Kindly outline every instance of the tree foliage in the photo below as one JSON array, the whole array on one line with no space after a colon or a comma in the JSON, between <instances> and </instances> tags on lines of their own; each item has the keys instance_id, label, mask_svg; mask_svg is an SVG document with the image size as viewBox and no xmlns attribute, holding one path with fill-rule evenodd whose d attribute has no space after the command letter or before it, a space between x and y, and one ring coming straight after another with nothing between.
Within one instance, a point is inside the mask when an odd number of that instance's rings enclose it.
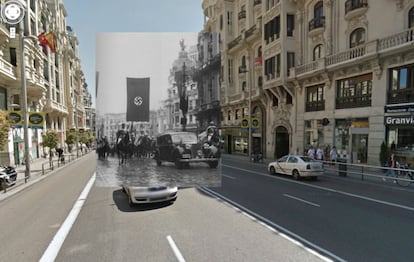
<instances>
[{"instance_id":1,"label":"tree foliage","mask_svg":"<svg viewBox=\"0 0 414 262\"><path fill-rule=\"evenodd\" d=\"M379 157L380 163L383 167L385 165L387 161L388 151L387 147L384 141L383 141L380 148L380 152Z\"/></svg>"},{"instance_id":2,"label":"tree foliage","mask_svg":"<svg viewBox=\"0 0 414 262\"><path fill-rule=\"evenodd\" d=\"M51 149L53 149L57 147L58 143L58 133L53 130L48 130L47 132L42 135L42 141L43 139L42 145Z\"/></svg>"},{"instance_id":3,"label":"tree foliage","mask_svg":"<svg viewBox=\"0 0 414 262\"><path fill-rule=\"evenodd\" d=\"M74 133L68 132L66 138L65 143L69 145L72 145L76 143L76 135Z\"/></svg>"},{"instance_id":4,"label":"tree foliage","mask_svg":"<svg viewBox=\"0 0 414 262\"><path fill-rule=\"evenodd\" d=\"M10 130L10 126L11 124L7 117L7 111L1 110L0 111L0 152L8 142L8 135Z\"/></svg>"}]
</instances>

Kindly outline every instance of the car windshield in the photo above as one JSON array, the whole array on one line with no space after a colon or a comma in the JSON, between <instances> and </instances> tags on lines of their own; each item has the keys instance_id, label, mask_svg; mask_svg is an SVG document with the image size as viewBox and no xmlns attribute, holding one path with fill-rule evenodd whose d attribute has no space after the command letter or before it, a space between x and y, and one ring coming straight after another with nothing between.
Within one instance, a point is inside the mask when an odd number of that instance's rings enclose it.
<instances>
[{"instance_id":1,"label":"car windshield","mask_svg":"<svg viewBox=\"0 0 414 262\"><path fill-rule=\"evenodd\" d=\"M181 143L181 142L185 144L196 144L197 142L197 138L195 134L191 133L187 133L185 134L175 134L170 137L172 137L173 143Z\"/></svg>"},{"instance_id":2,"label":"car windshield","mask_svg":"<svg viewBox=\"0 0 414 262\"><path fill-rule=\"evenodd\" d=\"M314 162L315 160L311 158L306 156L301 156L303 157L300 157L303 161L308 162Z\"/></svg>"}]
</instances>

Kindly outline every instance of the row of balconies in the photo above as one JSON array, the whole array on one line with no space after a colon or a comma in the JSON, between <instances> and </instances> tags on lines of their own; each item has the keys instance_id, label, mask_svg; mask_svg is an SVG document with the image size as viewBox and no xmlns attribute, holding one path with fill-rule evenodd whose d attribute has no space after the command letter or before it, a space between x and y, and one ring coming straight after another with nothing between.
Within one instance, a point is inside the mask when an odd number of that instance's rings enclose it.
<instances>
[{"instance_id":1,"label":"row of balconies","mask_svg":"<svg viewBox=\"0 0 414 262\"><path fill-rule=\"evenodd\" d=\"M312 74L317 71L328 69L347 63L353 63L357 60L367 58L378 55L378 53L391 52L402 47L410 48L414 40L414 28L411 28L400 33L380 39L375 40L353 48L328 56L319 59L310 63L304 64L290 69L290 77L299 77Z\"/></svg>"}]
</instances>

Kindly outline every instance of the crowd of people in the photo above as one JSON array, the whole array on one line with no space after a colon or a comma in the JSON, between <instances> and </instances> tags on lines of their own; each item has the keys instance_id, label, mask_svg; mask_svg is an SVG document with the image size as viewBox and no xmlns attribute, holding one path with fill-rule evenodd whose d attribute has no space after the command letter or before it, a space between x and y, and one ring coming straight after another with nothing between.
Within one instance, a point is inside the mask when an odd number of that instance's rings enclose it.
<instances>
[{"instance_id":1,"label":"crowd of people","mask_svg":"<svg viewBox=\"0 0 414 262\"><path fill-rule=\"evenodd\" d=\"M333 166L334 165L338 158L338 153L335 145L331 148L328 144L324 149L320 144L316 149L311 145L309 149L308 150L304 152L304 154L313 159L323 161L331 161ZM300 154L299 148L297 148L296 153L296 154Z\"/></svg>"}]
</instances>

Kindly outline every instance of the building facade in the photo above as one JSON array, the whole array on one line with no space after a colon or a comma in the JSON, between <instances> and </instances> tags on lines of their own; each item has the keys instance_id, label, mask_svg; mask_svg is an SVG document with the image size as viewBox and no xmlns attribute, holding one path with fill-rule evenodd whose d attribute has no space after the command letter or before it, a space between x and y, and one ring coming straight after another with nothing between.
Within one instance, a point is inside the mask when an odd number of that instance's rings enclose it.
<instances>
[{"instance_id":1,"label":"building facade","mask_svg":"<svg viewBox=\"0 0 414 262\"><path fill-rule=\"evenodd\" d=\"M254 117L260 116L261 149L267 158L276 158L288 153L305 152L311 147L322 146L326 152L335 145L342 159L355 163L379 164L380 145L384 141L402 162L413 160L413 142L409 133L412 129L413 95L413 40L414 2L401 0L389 1L349 0L345 1L317 0L280 1L276 0L243 0L237 1L207 0L202 2L206 19L204 27L221 33L222 49L221 91L222 123L227 152L246 154L250 146L248 136L238 122L250 113ZM255 148L254 141L256 134L252 131L251 146ZM253 87L250 94L245 91L249 86Z\"/></svg>"},{"instance_id":2,"label":"building facade","mask_svg":"<svg viewBox=\"0 0 414 262\"><path fill-rule=\"evenodd\" d=\"M48 129L54 129L59 135L59 146L65 147L66 130L72 126L74 114L79 120L79 127L84 127L84 108L82 100L84 80L78 53L78 43L73 32L66 27L66 19L67 13L61 0L29 0L21 2L25 10L24 21L15 26L17 35L12 39L9 32L10 26L3 21L0 23L1 55L3 69L0 74L0 91L1 95L0 110L21 110L22 105L21 56L22 52L21 35L25 36L23 52L25 56L24 67L26 82L28 112L43 112L45 116L45 124L42 129L29 128L28 134L29 154L33 159L39 158L45 155L44 148L40 146L42 133ZM23 162L24 148L24 138L22 126L12 128L9 137L9 143L0 154L1 162L12 165L18 165ZM56 39L56 50L52 50L46 46L39 45L37 39L40 34L53 32ZM78 110L76 114L71 110L76 102ZM77 102L73 101L72 97L77 97ZM7 1L1 1L2 5Z\"/></svg>"}]
</instances>

